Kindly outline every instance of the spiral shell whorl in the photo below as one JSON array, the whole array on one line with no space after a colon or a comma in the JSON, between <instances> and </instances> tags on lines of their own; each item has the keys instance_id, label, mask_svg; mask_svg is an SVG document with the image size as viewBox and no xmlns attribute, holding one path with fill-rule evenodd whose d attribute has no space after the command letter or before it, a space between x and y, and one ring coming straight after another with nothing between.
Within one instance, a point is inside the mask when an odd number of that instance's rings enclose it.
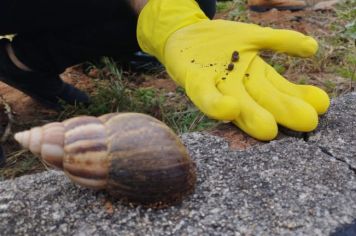
<instances>
[{"instance_id":1,"label":"spiral shell whorl","mask_svg":"<svg viewBox=\"0 0 356 236\"><path fill-rule=\"evenodd\" d=\"M29 130L21 132L15 134L15 139L24 147L28 149L33 153L40 156L45 163L53 167L62 169L62 162L64 154L63 146L64 142L64 129L63 124L58 122L54 122L40 127L35 127Z\"/></svg>"},{"instance_id":2,"label":"spiral shell whorl","mask_svg":"<svg viewBox=\"0 0 356 236\"><path fill-rule=\"evenodd\" d=\"M102 189L107 186L108 168L110 161L107 148L107 131L103 123L103 121L96 117L86 116L82 116L66 120L63 122L65 129L65 140L64 147L65 155L63 160L63 164L65 172L70 179L79 184L88 187L96 189Z\"/></svg>"}]
</instances>

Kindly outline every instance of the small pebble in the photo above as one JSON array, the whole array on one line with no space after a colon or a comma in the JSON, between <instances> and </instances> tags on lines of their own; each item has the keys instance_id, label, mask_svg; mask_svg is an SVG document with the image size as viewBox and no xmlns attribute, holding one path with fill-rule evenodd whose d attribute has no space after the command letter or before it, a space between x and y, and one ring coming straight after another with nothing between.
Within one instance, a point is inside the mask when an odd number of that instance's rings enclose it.
<instances>
[{"instance_id":1,"label":"small pebble","mask_svg":"<svg viewBox=\"0 0 356 236\"><path fill-rule=\"evenodd\" d=\"M230 63L227 68L227 70L232 71L234 68L234 64L232 63Z\"/></svg>"},{"instance_id":2,"label":"small pebble","mask_svg":"<svg viewBox=\"0 0 356 236\"><path fill-rule=\"evenodd\" d=\"M232 61L233 62L237 62L239 59L239 53L236 51L235 50L232 54L231 62Z\"/></svg>"}]
</instances>

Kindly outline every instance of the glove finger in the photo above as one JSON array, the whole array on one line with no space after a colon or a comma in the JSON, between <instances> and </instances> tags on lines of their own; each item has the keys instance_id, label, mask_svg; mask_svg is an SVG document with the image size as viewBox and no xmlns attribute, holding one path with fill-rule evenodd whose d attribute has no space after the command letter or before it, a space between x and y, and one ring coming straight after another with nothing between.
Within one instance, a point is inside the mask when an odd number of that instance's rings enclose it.
<instances>
[{"instance_id":1,"label":"glove finger","mask_svg":"<svg viewBox=\"0 0 356 236\"><path fill-rule=\"evenodd\" d=\"M318 43L315 39L311 37L295 31L290 30L274 29L267 27L260 27L260 31L256 37L253 41L259 48L265 49L269 49L273 50L277 52L285 53L296 56L304 57L308 57L314 55L317 51L318 47Z\"/></svg>"},{"instance_id":2,"label":"glove finger","mask_svg":"<svg viewBox=\"0 0 356 236\"><path fill-rule=\"evenodd\" d=\"M308 103L300 99L281 92L266 79L267 65L261 58L254 60L249 69L249 77L244 77L244 84L248 92L257 103L273 114L274 117L278 123L293 130L305 132L312 131L317 127L318 121L318 116L316 110Z\"/></svg>"},{"instance_id":3,"label":"glove finger","mask_svg":"<svg viewBox=\"0 0 356 236\"><path fill-rule=\"evenodd\" d=\"M278 128L275 119L272 114L257 104L247 95L242 98L242 99L240 116L232 122L239 128L251 136L259 140L266 141L272 140L277 136L278 132Z\"/></svg>"},{"instance_id":4,"label":"glove finger","mask_svg":"<svg viewBox=\"0 0 356 236\"><path fill-rule=\"evenodd\" d=\"M195 105L204 113L210 117L219 120L228 120L230 121L238 117L240 110L240 106L238 100L233 97L224 95L216 88L215 81L214 77L207 77L203 78L203 74L194 73L194 74L191 73L188 75L191 79L186 82L185 87L187 94Z\"/></svg>"},{"instance_id":5,"label":"glove finger","mask_svg":"<svg viewBox=\"0 0 356 236\"><path fill-rule=\"evenodd\" d=\"M237 126L245 132L251 136L257 139L265 141L274 139L278 133L278 129L277 124L272 114L263 108L252 99L245 89L241 79L237 77L238 72L234 72L225 80L220 82L218 86L219 89L222 93L233 97L240 101L240 115L232 122Z\"/></svg>"},{"instance_id":6,"label":"glove finger","mask_svg":"<svg viewBox=\"0 0 356 236\"><path fill-rule=\"evenodd\" d=\"M272 66L266 64L267 70L266 76L270 83L272 83L277 89L286 94L302 99L314 107L318 114L324 114L330 106L330 99L327 93L321 89L317 87L309 85L299 85L292 83L287 80L277 72L275 70ZM260 57L259 60L263 60Z\"/></svg>"}]
</instances>

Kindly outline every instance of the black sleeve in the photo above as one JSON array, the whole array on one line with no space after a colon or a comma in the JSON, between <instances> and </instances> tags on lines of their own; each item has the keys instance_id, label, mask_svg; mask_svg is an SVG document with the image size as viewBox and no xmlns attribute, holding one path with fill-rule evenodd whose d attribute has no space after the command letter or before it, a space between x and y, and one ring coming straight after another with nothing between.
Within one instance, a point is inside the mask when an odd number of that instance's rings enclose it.
<instances>
[{"instance_id":1,"label":"black sleeve","mask_svg":"<svg viewBox=\"0 0 356 236\"><path fill-rule=\"evenodd\" d=\"M212 19L214 16L216 12L216 0L197 0L198 3L200 7L209 18Z\"/></svg>"},{"instance_id":2,"label":"black sleeve","mask_svg":"<svg viewBox=\"0 0 356 236\"><path fill-rule=\"evenodd\" d=\"M87 25L99 22L103 22L110 20L126 19L136 17L136 15L126 0L50 0L52 1L44 0L29 1L27 0L0 0L0 35L5 34L29 32L52 29L64 29L68 27L75 27L79 25L87 24Z\"/></svg>"}]
</instances>

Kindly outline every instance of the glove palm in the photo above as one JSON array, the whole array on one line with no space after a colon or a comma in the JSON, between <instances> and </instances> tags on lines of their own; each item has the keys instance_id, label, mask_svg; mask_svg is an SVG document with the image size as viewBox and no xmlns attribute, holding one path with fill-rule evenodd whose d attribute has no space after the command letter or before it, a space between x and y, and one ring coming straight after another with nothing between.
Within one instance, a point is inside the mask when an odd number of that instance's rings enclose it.
<instances>
[{"instance_id":1,"label":"glove palm","mask_svg":"<svg viewBox=\"0 0 356 236\"><path fill-rule=\"evenodd\" d=\"M208 116L221 120L230 120L248 134L260 140L271 140L277 135L277 123L297 131L310 131L316 128L318 121L318 114L325 113L329 105L329 98L325 92L313 86L292 84L286 80L258 56L259 49L271 49L278 52L283 52L293 55L304 57L313 55L317 49L316 40L297 32L286 30L276 30L255 25L219 20L208 20L192 0L178 0L173 3L168 0L150 0L149 4L144 9L139 18L138 33L139 43L145 51L154 55L164 64L171 77L186 90L187 94L195 104ZM232 70L228 70L233 51L239 52L239 58ZM152 13L156 13L158 19L152 20ZM164 18L164 22L160 22L160 18ZM155 24L148 24L151 20ZM172 14L180 11L181 14ZM151 19L147 18L149 12Z\"/></svg>"}]
</instances>

